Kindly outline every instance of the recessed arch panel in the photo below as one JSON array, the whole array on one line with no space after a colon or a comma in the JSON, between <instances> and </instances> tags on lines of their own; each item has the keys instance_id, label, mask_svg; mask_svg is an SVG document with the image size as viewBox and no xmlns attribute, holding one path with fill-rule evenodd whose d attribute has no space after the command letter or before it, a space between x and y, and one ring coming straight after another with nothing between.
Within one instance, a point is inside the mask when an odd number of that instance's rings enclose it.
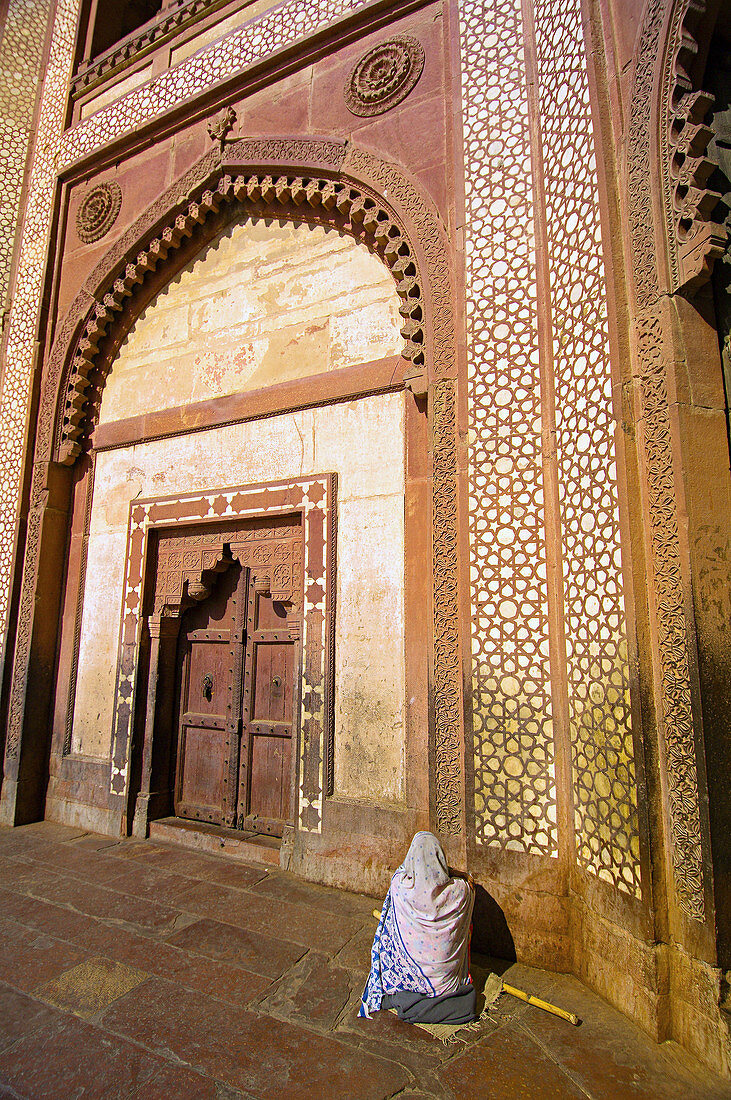
<instances>
[{"instance_id":1,"label":"recessed arch panel","mask_svg":"<svg viewBox=\"0 0 731 1100\"><path fill-rule=\"evenodd\" d=\"M207 154L150 206L100 260L59 325L44 368L36 445L36 488L49 464L70 467L88 445L108 367L131 325L176 266L181 266L220 228L243 212L339 228L379 256L392 275L398 292L407 384L428 399L432 480L431 548L434 712L432 741L436 764L433 779L435 818L440 832L457 836L463 829L464 800L462 780L463 707L462 703L457 508L457 421L454 281L447 233L431 202L402 170L349 143L334 140L273 138L242 140ZM23 686L28 676L26 653L17 651L10 728L21 730ZM24 573L23 594L35 590L38 558L31 554Z\"/></svg>"},{"instance_id":2,"label":"recessed arch panel","mask_svg":"<svg viewBox=\"0 0 731 1100\"><path fill-rule=\"evenodd\" d=\"M361 243L336 229L292 219L256 217L244 213L221 230L161 289L137 317L114 358L101 395L99 424L311 377L401 354L402 347L400 301L388 268Z\"/></svg>"}]
</instances>

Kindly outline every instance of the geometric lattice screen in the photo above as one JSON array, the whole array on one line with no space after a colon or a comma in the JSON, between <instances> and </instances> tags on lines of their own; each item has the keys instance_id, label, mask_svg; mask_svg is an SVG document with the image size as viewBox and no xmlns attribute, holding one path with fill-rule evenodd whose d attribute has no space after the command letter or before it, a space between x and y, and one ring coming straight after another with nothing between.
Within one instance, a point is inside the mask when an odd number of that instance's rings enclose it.
<instances>
[{"instance_id":1,"label":"geometric lattice screen","mask_svg":"<svg viewBox=\"0 0 731 1100\"><path fill-rule=\"evenodd\" d=\"M29 5L26 0L9 0L4 24L0 28L0 302L4 330L9 299L10 277L24 176L32 133L42 56L48 28L50 0L41 0ZM0 393L5 393L0 424L0 492L6 499L0 502L9 506L9 511L2 510L0 524L0 620L3 626L9 580L9 564L14 547L17 498L17 478L25 424L27 396L27 379L21 366L19 371L12 357L6 354L3 359L0 381ZM15 394L15 383L20 376L21 396ZM34 318L36 301L31 308Z\"/></svg>"},{"instance_id":2,"label":"geometric lattice screen","mask_svg":"<svg viewBox=\"0 0 731 1100\"><path fill-rule=\"evenodd\" d=\"M555 857L561 806L572 805L577 859L587 870L629 894L640 896L639 830L630 702L605 287L594 146L579 0L536 0L525 22L520 0L462 0L460 6L467 211L466 264L469 337L470 525L475 842ZM557 784L557 762L562 752L570 757L571 790ZM541 135L537 149L531 133Z\"/></svg>"},{"instance_id":3,"label":"geometric lattice screen","mask_svg":"<svg viewBox=\"0 0 731 1100\"><path fill-rule=\"evenodd\" d=\"M463 98L467 193L467 263L470 346L469 401L471 434L470 515L473 624L473 716L475 739L475 812L477 841L555 856L558 849L554 749L549 654L548 603L542 461L540 371L537 337L537 295L529 123L526 101L520 4L467 0L462 5Z\"/></svg>"},{"instance_id":4,"label":"geometric lattice screen","mask_svg":"<svg viewBox=\"0 0 731 1100\"><path fill-rule=\"evenodd\" d=\"M48 27L50 0L39 0L31 5L25 0L9 0L4 26L0 26L0 193L2 197L0 204L0 308L6 309L13 248L25 168L32 131L42 56Z\"/></svg>"}]
</instances>

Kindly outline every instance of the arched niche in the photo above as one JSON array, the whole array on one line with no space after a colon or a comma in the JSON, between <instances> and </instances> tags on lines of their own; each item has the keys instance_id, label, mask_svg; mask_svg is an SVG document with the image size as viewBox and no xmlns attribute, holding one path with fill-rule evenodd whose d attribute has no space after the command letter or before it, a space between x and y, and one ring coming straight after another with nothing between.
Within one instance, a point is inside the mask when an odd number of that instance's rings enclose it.
<instances>
[{"instance_id":1,"label":"arched niche","mask_svg":"<svg viewBox=\"0 0 731 1100\"><path fill-rule=\"evenodd\" d=\"M404 803L404 587L405 433L403 393L351 394L349 402L328 400L318 389L324 375L368 372L371 362L385 360L391 373L404 345L396 283L380 257L340 227L317 224L292 211L288 217L259 217L234 202L225 209L230 219L213 233L181 267L175 254L156 273L167 280L140 310L132 308L109 335L114 352L92 376L94 416L76 466L83 467L88 454L94 463L84 500L77 502L71 529L84 539L84 587L74 613L79 642L70 659L74 689L65 708L66 750L73 756L113 761L122 770L139 735L120 737L120 660L117 649L131 535L127 519L136 499L179 499L182 523L190 492L222 492L325 472L338 475L338 520L333 739L327 765L335 796ZM299 407L278 409L276 399L263 419L255 408L242 419L229 403L251 392L256 406L273 393L291 392L292 383L301 383ZM137 659L130 674L135 698L145 694ZM205 419L212 407L230 409L219 424ZM61 639L65 649L70 631L68 607ZM141 630L158 628L144 615ZM152 680L146 697L156 696Z\"/></svg>"},{"instance_id":2,"label":"arched niche","mask_svg":"<svg viewBox=\"0 0 731 1100\"><path fill-rule=\"evenodd\" d=\"M47 630L48 611L36 622L31 609L38 592L39 560L51 482L62 509L71 507L72 482L83 469L110 367L137 320L170 278L171 266L181 271L209 242L243 216L314 225L343 234L368 249L389 272L398 293L403 365L392 388L410 387L429 412L431 468L431 571L420 571L422 583L432 588L433 708L432 740L436 765L432 785L436 826L447 836L461 834L463 809L457 506L456 363L453 280L446 232L431 204L397 168L343 142L314 139L246 139L204 157L141 216L98 263L57 328L44 368L36 440L29 537L20 602L28 612L29 630L16 649L10 719L11 771L23 772L23 746L29 664L36 635ZM53 564L47 554L41 583L59 590L64 567L56 549ZM15 816L12 774L5 817ZM28 768L44 735L39 728Z\"/></svg>"},{"instance_id":3,"label":"arched niche","mask_svg":"<svg viewBox=\"0 0 731 1100\"><path fill-rule=\"evenodd\" d=\"M227 150L225 158L213 152L205 157L143 214L91 273L58 329L47 364L37 446L39 452L64 464L72 464L97 420L101 393L111 364L136 317L169 279L170 260L181 269L202 247L242 213L261 218L278 218L336 229L368 248L391 272L400 301L402 356L414 366L411 375L415 391L425 393L428 381L455 375L453 287L446 235L437 215L397 169L351 147L346 154L345 143L300 139L292 142L238 141ZM286 169L299 156L310 165Z\"/></svg>"}]
</instances>

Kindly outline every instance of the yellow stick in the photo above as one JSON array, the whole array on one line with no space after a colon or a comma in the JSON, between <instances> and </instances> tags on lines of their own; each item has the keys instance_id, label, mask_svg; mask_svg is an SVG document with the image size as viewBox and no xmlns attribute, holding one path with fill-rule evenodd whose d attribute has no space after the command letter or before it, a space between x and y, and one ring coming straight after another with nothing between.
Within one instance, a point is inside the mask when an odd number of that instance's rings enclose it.
<instances>
[{"instance_id":1,"label":"yellow stick","mask_svg":"<svg viewBox=\"0 0 731 1100\"><path fill-rule=\"evenodd\" d=\"M559 1017L576 1026L581 1022L575 1014L566 1011L548 1002L542 1000L521 990L511 986L503 982L503 987L504 991L526 1002L542 1009Z\"/></svg>"}]
</instances>

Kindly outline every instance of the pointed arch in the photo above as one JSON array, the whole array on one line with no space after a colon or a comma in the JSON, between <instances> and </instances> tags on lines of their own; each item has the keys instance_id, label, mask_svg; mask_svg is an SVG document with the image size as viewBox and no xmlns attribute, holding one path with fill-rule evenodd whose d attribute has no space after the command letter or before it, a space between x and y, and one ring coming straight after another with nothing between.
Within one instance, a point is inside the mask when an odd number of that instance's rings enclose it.
<instances>
[{"instance_id":1,"label":"pointed arch","mask_svg":"<svg viewBox=\"0 0 731 1100\"><path fill-rule=\"evenodd\" d=\"M140 217L100 261L73 302L58 331L47 365L42 419L39 425L39 445L45 457L69 466L78 457L98 415L101 392L113 358L127 332L158 286L154 275L165 261L164 279L169 281L171 260L176 269L226 224L241 214L307 221L342 231L368 247L384 263L393 276L401 302L403 356L431 380L451 374L454 361L454 319L446 233L435 212L404 174L394 167L343 142L301 138L272 140L242 139L225 148L223 155L212 150L163 194Z\"/></svg>"}]
</instances>

